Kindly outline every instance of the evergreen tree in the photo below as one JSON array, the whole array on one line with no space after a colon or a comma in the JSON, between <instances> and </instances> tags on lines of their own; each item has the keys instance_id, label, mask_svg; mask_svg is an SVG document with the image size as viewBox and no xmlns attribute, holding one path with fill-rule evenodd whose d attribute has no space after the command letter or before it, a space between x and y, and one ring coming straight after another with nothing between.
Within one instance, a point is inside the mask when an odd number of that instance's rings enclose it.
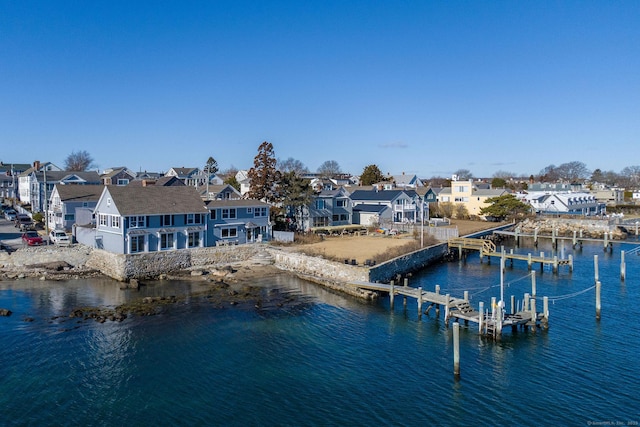
<instances>
[{"instance_id":1,"label":"evergreen tree","mask_svg":"<svg viewBox=\"0 0 640 427\"><path fill-rule=\"evenodd\" d=\"M304 217L313 198L314 192L310 184L310 180L301 178L297 175L295 171L291 171L283 174L281 178L279 192L281 197L282 205L290 216L292 216L295 224L295 229L299 231L304 221Z\"/></svg>"},{"instance_id":2,"label":"evergreen tree","mask_svg":"<svg viewBox=\"0 0 640 427\"><path fill-rule=\"evenodd\" d=\"M518 200L516 196L512 194L507 194L501 196L489 198L485 201L490 205L480 209L480 214L486 216L491 216L499 220L504 220L505 218L521 216L531 211L531 206L528 204Z\"/></svg>"},{"instance_id":3,"label":"evergreen tree","mask_svg":"<svg viewBox=\"0 0 640 427\"><path fill-rule=\"evenodd\" d=\"M377 165L373 164L365 167L360 177L360 185L371 185L383 181L384 177L381 171Z\"/></svg>"}]
</instances>

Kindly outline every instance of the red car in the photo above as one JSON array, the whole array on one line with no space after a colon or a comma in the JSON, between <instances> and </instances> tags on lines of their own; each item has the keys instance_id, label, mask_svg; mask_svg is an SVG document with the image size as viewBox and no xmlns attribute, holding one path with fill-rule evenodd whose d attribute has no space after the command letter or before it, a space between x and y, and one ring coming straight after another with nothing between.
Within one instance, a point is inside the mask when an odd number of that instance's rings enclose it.
<instances>
[{"instance_id":1,"label":"red car","mask_svg":"<svg viewBox=\"0 0 640 427\"><path fill-rule=\"evenodd\" d=\"M22 236L22 240L24 244L25 243L30 246L41 245L43 244L43 240L38 234L36 231L27 231L29 232L25 232Z\"/></svg>"}]
</instances>

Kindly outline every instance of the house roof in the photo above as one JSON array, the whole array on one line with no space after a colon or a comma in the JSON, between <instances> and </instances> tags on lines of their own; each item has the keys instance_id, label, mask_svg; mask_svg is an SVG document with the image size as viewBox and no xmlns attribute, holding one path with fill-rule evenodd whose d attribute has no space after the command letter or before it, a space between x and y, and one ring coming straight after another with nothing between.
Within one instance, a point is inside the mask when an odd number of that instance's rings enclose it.
<instances>
[{"instance_id":1,"label":"house roof","mask_svg":"<svg viewBox=\"0 0 640 427\"><path fill-rule=\"evenodd\" d=\"M76 176L82 180L88 183L93 183L97 184L102 183L99 174L95 171L47 171L46 176L47 182L59 182L67 179L72 176ZM44 181L44 172L40 171L36 172L37 181Z\"/></svg>"},{"instance_id":2,"label":"house roof","mask_svg":"<svg viewBox=\"0 0 640 427\"><path fill-rule=\"evenodd\" d=\"M359 204L353 207L353 211L356 212L372 213L376 213L378 214L389 208L388 206L384 205Z\"/></svg>"},{"instance_id":3,"label":"house roof","mask_svg":"<svg viewBox=\"0 0 640 427\"><path fill-rule=\"evenodd\" d=\"M56 185L55 188L61 201L66 202L87 202L91 201L96 202L98 201L104 189L104 185Z\"/></svg>"},{"instance_id":4,"label":"house roof","mask_svg":"<svg viewBox=\"0 0 640 427\"><path fill-rule=\"evenodd\" d=\"M175 167L170 169L174 172L175 172L178 177L183 178L189 177L192 175L200 172L198 168L188 167L179 167L175 168ZM170 176L172 175L167 175Z\"/></svg>"},{"instance_id":5,"label":"house roof","mask_svg":"<svg viewBox=\"0 0 640 427\"><path fill-rule=\"evenodd\" d=\"M162 176L158 178L152 178L136 179L129 182L128 186L136 186L138 187L155 185L156 186L185 186L184 182L179 178L175 176Z\"/></svg>"},{"instance_id":6,"label":"house roof","mask_svg":"<svg viewBox=\"0 0 640 427\"><path fill-rule=\"evenodd\" d=\"M259 200L253 199L227 199L223 200L209 200L204 202L207 206L208 209L212 209L228 207L266 207L270 206L270 205Z\"/></svg>"},{"instance_id":7,"label":"house roof","mask_svg":"<svg viewBox=\"0 0 640 427\"><path fill-rule=\"evenodd\" d=\"M149 186L145 187L131 186L108 186L105 190L111 197L119 212L122 216L135 215L154 215L171 214L194 213L206 213L207 211L195 188L187 186Z\"/></svg>"},{"instance_id":8,"label":"house roof","mask_svg":"<svg viewBox=\"0 0 640 427\"><path fill-rule=\"evenodd\" d=\"M350 198L355 201L367 200L376 201L390 201L395 199L402 194L407 194L407 191L401 190L382 190L378 191L368 190L356 190L350 194Z\"/></svg>"}]
</instances>

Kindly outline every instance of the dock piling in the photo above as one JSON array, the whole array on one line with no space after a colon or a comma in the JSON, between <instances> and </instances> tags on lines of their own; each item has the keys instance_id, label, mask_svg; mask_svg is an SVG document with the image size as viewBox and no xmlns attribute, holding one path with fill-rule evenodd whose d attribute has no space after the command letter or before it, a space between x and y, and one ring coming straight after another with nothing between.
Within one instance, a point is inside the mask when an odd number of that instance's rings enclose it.
<instances>
[{"instance_id":1,"label":"dock piling","mask_svg":"<svg viewBox=\"0 0 640 427\"><path fill-rule=\"evenodd\" d=\"M597 280L596 285L596 320L600 321L601 317L601 282Z\"/></svg>"},{"instance_id":2,"label":"dock piling","mask_svg":"<svg viewBox=\"0 0 640 427\"><path fill-rule=\"evenodd\" d=\"M598 255L594 255L594 281L597 283L599 280L598 260Z\"/></svg>"},{"instance_id":3,"label":"dock piling","mask_svg":"<svg viewBox=\"0 0 640 427\"><path fill-rule=\"evenodd\" d=\"M454 376L459 379L460 376L460 361L459 342L460 326L457 321L453 323L453 350L454 372Z\"/></svg>"},{"instance_id":4,"label":"dock piling","mask_svg":"<svg viewBox=\"0 0 640 427\"><path fill-rule=\"evenodd\" d=\"M621 281L625 281L626 270L625 257L625 250L621 251L621 256L620 273Z\"/></svg>"},{"instance_id":5,"label":"dock piling","mask_svg":"<svg viewBox=\"0 0 640 427\"><path fill-rule=\"evenodd\" d=\"M484 315L484 303L485 302L481 301L479 303L479 334L481 334L483 333Z\"/></svg>"},{"instance_id":6,"label":"dock piling","mask_svg":"<svg viewBox=\"0 0 640 427\"><path fill-rule=\"evenodd\" d=\"M390 309L393 310L394 306L394 297L395 293L394 288L394 282L392 279L390 282L390 290L389 294L390 302Z\"/></svg>"},{"instance_id":7,"label":"dock piling","mask_svg":"<svg viewBox=\"0 0 640 427\"><path fill-rule=\"evenodd\" d=\"M422 287L418 287L418 302L417 300L418 305L417 310L418 308L418 316L420 319L422 314L423 296L422 291Z\"/></svg>"}]
</instances>

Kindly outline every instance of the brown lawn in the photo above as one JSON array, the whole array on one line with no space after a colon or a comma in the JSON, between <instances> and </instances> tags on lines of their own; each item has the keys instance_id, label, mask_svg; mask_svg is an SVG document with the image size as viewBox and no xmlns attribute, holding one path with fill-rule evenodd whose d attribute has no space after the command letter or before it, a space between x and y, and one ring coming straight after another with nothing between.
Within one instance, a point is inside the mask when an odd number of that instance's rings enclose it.
<instances>
[{"instance_id":1,"label":"brown lawn","mask_svg":"<svg viewBox=\"0 0 640 427\"><path fill-rule=\"evenodd\" d=\"M412 235L403 234L396 236L387 236L375 235L357 236L330 236L319 242L297 246L295 250L300 250L306 253L319 255L330 259L341 260L350 260L355 259L357 263L361 265L368 259L376 259L378 256L396 248L406 245L411 244L414 240ZM453 220L450 227L458 227L460 236L495 227L501 224L481 221L457 220Z\"/></svg>"}]
</instances>

